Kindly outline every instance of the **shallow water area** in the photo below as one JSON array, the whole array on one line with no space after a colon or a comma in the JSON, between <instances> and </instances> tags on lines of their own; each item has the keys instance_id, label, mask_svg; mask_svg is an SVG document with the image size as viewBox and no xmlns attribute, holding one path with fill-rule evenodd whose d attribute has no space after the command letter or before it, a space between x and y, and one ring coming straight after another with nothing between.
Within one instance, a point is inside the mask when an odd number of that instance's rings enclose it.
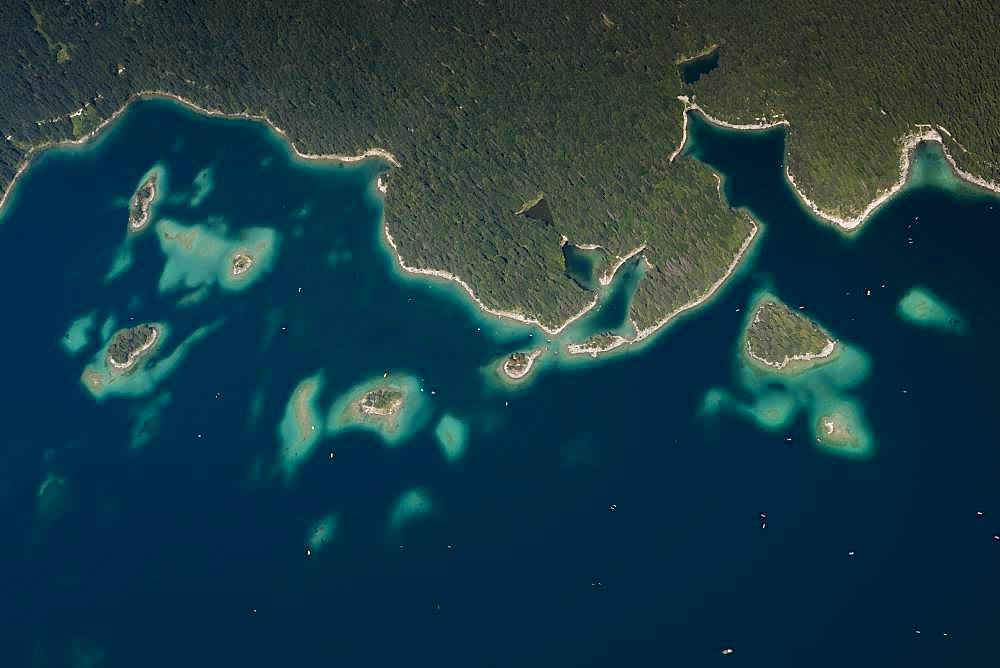
<instances>
[{"instance_id":1,"label":"shallow water area","mask_svg":"<svg viewBox=\"0 0 1000 668\"><path fill-rule=\"evenodd\" d=\"M96 310L91 312L76 319L72 322L62 338L61 343L65 350L71 354L76 354L88 346L91 339L91 331L96 327Z\"/></svg>"},{"instance_id":2,"label":"shallow water area","mask_svg":"<svg viewBox=\"0 0 1000 668\"><path fill-rule=\"evenodd\" d=\"M280 460L286 476L291 477L310 455L324 431L324 421L318 403L318 398L323 385L322 373L318 373L299 382L295 387L290 397L283 417L279 426L279 433L281 440Z\"/></svg>"},{"instance_id":3,"label":"shallow water area","mask_svg":"<svg viewBox=\"0 0 1000 668\"><path fill-rule=\"evenodd\" d=\"M791 367L779 370L767 367L750 358L741 342L739 349L739 385L730 390L710 389L703 402L702 415L709 415L728 409L751 419L761 428L771 432L788 431L799 415L807 415L813 425L815 441L825 445L837 445L842 439L836 439L818 424L822 417L837 414L839 423L850 426L850 453L870 455L873 441L860 409L850 392L863 383L869 374L870 363L865 353L840 340L837 353L819 363L806 367ZM833 448L837 453L844 450Z\"/></svg>"},{"instance_id":4,"label":"shallow water area","mask_svg":"<svg viewBox=\"0 0 1000 668\"><path fill-rule=\"evenodd\" d=\"M386 248L381 225L391 225L396 180L383 200L373 184L387 166L376 160L344 165L293 158L284 141L259 123L203 117L160 99L136 103L92 145L48 151L20 179L0 227L0 284L12 326L0 328L12 389L0 407L6 430L0 454L0 499L6 511L0 565L5 584L3 665L69 665L86 658L106 667L201 665L470 665L486 646L497 665L708 665L728 646L747 665L878 665L988 665L995 640L1000 461L992 418L1000 362L984 354L1000 324L992 256L1000 229L997 200L961 187L915 184L850 236L809 217L784 182L781 131L748 135L691 124L687 159L701 159L722 173L725 201L748 211L767 228L747 262L712 300L623 354L567 356L564 346L605 330L627 331L628 271L601 292L599 307L559 336L481 313L455 284L403 274ZM765 286L845 343L839 358L795 376L773 376L748 367L739 350L747 306ZM161 322L170 334L144 365L93 395L79 380L118 327ZM131 262L112 281L104 279L127 235L124 201L152 166L168 171L172 188L145 232L128 238ZM387 380L405 385L406 405L391 443L380 428L338 421L348 403ZM912 286L922 286L963 316L965 336L945 336L900 319L896 307ZM219 273L248 230L274 230L270 265L242 290L227 290ZM546 347L517 392L498 391L497 359ZM163 227L184 234L198 228L204 256L160 240ZM62 340L77 319L90 321L88 342L71 355ZM188 188L210 164L214 187L194 206ZM308 440L287 476L283 447ZM849 446L824 443L828 415Z\"/></svg>"},{"instance_id":5,"label":"shallow water area","mask_svg":"<svg viewBox=\"0 0 1000 668\"><path fill-rule=\"evenodd\" d=\"M339 519L338 515L334 513L323 517L316 521L309 529L307 536L306 543L310 552L319 552L325 548L336 539L337 531L339 524Z\"/></svg>"},{"instance_id":6,"label":"shallow water area","mask_svg":"<svg viewBox=\"0 0 1000 668\"><path fill-rule=\"evenodd\" d=\"M434 434L438 441L442 454L449 463L456 462L464 456L468 445L468 425L456 417L446 413L441 418L435 428Z\"/></svg>"},{"instance_id":7,"label":"shallow water area","mask_svg":"<svg viewBox=\"0 0 1000 668\"><path fill-rule=\"evenodd\" d=\"M390 533L399 532L409 524L433 512L433 502L425 489L415 488L402 493L397 500L390 514L387 529Z\"/></svg>"},{"instance_id":8,"label":"shallow water area","mask_svg":"<svg viewBox=\"0 0 1000 668\"><path fill-rule=\"evenodd\" d=\"M965 327L964 322L957 312L929 291L918 287L908 291L899 302L897 310L901 317L915 325L925 327L954 332L962 332Z\"/></svg>"}]
</instances>

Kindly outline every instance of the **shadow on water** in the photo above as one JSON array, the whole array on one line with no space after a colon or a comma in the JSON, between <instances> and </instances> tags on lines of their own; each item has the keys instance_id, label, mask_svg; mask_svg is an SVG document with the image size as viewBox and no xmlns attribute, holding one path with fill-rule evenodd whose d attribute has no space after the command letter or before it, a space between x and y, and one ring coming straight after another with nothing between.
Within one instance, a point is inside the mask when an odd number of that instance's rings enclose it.
<instances>
[{"instance_id":1,"label":"shadow on water","mask_svg":"<svg viewBox=\"0 0 1000 668\"><path fill-rule=\"evenodd\" d=\"M720 47L715 47L703 55L683 61L678 65L680 72L682 82L686 85L690 85L696 82L703 76L716 69L719 65L720 54L721 50Z\"/></svg>"},{"instance_id":2,"label":"shadow on water","mask_svg":"<svg viewBox=\"0 0 1000 668\"><path fill-rule=\"evenodd\" d=\"M602 249L583 249L566 242L562 248L565 265L566 275L574 281L582 289L593 291L600 287L598 276L599 272L607 261L607 253Z\"/></svg>"},{"instance_id":3,"label":"shadow on water","mask_svg":"<svg viewBox=\"0 0 1000 668\"><path fill-rule=\"evenodd\" d=\"M92 148L47 153L25 176L0 231L0 281L10 325L0 329L10 390L0 411L6 427L0 458L0 497L9 523L0 541L0 564L9 604L0 611L8 665L78 665L80 655L114 666L154 666L193 663L386 665L403 659L435 664L703 665L731 646L752 665L838 665L862 655L878 666L901 660L918 665L989 647L998 584L992 519L1000 514L1000 470L992 422L998 361L988 352L997 323L991 261L999 222L995 199L931 184L914 185L851 238L810 218L782 178L782 133L734 133L692 122L690 154L723 173L727 201L746 208L767 227L751 268L697 315L678 322L641 352L598 365L548 370L524 390L504 396L484 389L478 367L537 334L476 315L453 286L401 277L376 239L383 208L371 185L380 165L323 166L292 159L278 138L254 123L204 118L158 100L137 104ZM749 298L763 285L869 355L872 375L855 391L870 417L877 453L865 463L833 458L809 444L809 425L795 424L787 434L766 433L738 416L697 417L706 390L736 382L738 337ZM210 286L190 304L157 288L165 260L153 229L131 242L133 262L117 279L103 282L124 240L125 201L141 175L158 161L168 168L171 194L156 215L185 225L210 224L233 234L252 226L275 229L281 248L272 270L241 293ZM322 370L324 382L317 403L325 411L346 388L390 370L415 375L431 408L428 427L395 449L370 434L353 432L321 439L291 485L275 474L279 425L294 387ZM78 383L82 368L102 342L97 336L75 356L59 343L71 322L93 311L96 323L167 320L178 339L212 321L222 324L194 346L151 396L94 400ZM963 337L919 329L897 317L896 302L916 283L944 298L969 324ZM444 412L468 427L468 447L462 459L447 461L431 432ZM631 290L613 290L589 327L622 324ZM308 534L317 520L338 518L331 544L307 557ZM389 526L400 498L411 513L431 509L395 530ZM915 626L935 638L951 631L955 644L913 644Z\"/></svg>"}]
</instances>

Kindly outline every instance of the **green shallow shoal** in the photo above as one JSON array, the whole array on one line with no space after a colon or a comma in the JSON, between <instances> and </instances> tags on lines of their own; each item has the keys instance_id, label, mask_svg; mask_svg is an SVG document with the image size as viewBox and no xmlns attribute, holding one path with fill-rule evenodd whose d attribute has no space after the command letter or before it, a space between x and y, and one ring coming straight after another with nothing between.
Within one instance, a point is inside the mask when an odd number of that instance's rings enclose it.
<instances>
[{"instance_id":1,"label":"green shallow shoal","mask_svg":"<svg viewBox=\"0 0 1000 668\"><path fill-rule=\"evenodd\" d=\"M442 454L449 463L454 463L461 459L465 454L468 444L469 427L466 423L450 414L445 414L440 420L435 428L434 433L439 445Z\"/></svg>"},{"instance_id":2,"label":"green shallow shoal","mask_svg":"<svg viewBox=\"0 0 1000 668\"><path fill-rule=\"evenodd\" d=\"M217 220L204 224L184 225L171 220L164 219L157 222L156 229L161 248L167 259L158 286L161 293L170 293L181 289L196 290L218 284L225 289L237 291L247 288L271 269L277 252L278 236L274 230L260 227L243 229L236 237L228 236L224 222ZM245 274L235 277L231 274L232 258L236 253L245 253L254 258L254 264Z\"/></svg>"},{"instance_id":3,"label":"green shallow shoal","mask_svg":"<svg viewBox=\"0 0 1000 668\"><path fill-rule=\"evenodd\" d=\"M96 326L96 309L89 313L81 316L72 322L63 336L60 341L61 345L68 353L75 354L87 347L91 341L92 333Z\"/></svg>"},{"instance_id":4,"label":"green shallow shoal","mask_svg":"<svg viewBox=\"0 0 1000 668\"><path fill-rule=\"evenodd\" d=\"M914 325L957 333L963 332L966 328L964 320L956 311L928 289L920 287L914 287L906 293L897 306L897 312L900 317Z\"/></svg>"},{"instance_id":5,"label":"green shallow shoal","mask_svg":"<svg viewBox=\"0 0 1000 668\"><path fill-rule=\"evenodd\" d=\"M813 429L816 442L826 451L849 457L866 457L871 454L873 439L859 402L837 396L822 396L812 403L809 410L809 419Z\"/></svg>"},{"instance_id":6,"label":"green shallow shoal","mask_svg":"<svg viewBox=\"0 0 1000 668\"><path fill-rule=\"evenodd\" d=\"M391 533L395 533L414 521L431 513L434 509L434 504L427 490L417 487L405 491L397 498L389 515L387 529Z\"/></svg>"},{"instance_id":7,"label":"green shallow shoal","mask_svg":"<svg viewBox=\"0 0 1000 668\"><path fill-rule=\"evenodd\" d=\"M315 521L308 529L306 533L306 544L309 550L313 552L319 552L331 543L336 539L340 523L339 515L335 513L331 513Z\"/></svg>"},{"instance_id":8,"label":"green shallow shoal","mask_svg":"<svg viewBox=\"0 0 1000 668\"><path fill-rule=\"evenodd\" d=\"M324 430L322 413L318 405L318 398L323 386L323 373L319 372L299 382L292 392L278 429L281 444L278 457L280 465L287 479L291 479L312 453Z\"/></svg>"},{"instance_id":9,"label":"green shallow shoal","mask_svg":"<svg viewBox=\"0 0 1000 668\"><path fill-rule=\"evenodd\" d=\"M189 201L189 207L194 208L199 207L214 189L215 185L214 176L214 169L211 165L198 172L194 179L192 186L192 192Z\"/></svg>"}]
</instances>

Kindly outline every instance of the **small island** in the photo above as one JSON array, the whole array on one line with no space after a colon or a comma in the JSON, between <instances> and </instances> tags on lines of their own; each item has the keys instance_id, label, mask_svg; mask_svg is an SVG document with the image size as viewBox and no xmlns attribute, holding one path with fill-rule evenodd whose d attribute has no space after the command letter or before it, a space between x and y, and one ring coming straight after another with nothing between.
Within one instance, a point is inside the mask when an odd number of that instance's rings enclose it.
<instances>
[{"instance_id":1,"label":"small island","mask_svg":"<svg viewBox=\"0 0 1000 668\"><path fill-rule=\"evenodd\" d=\"M866 425L860 409L852 401L837 401L823 407L813 413L815 439L817 444L837 454L862 457L872 454L872 436Z\"/></svg>"},{"instance_id":2,"label":"small island","mask_svg":"<svg viewBox=\"0 0 1000 668\"><path fill-rule=\"evenodd\" d=\"M154 325L146 323L119 330L114 334L107 350L107 363L109 367L121 371L129 371L135 368L139 360L151 352L159 337L159 331Z\"/></svg>"},{"instance_id":3,"label":"small island","mask_svg":"<svg viewBox=\"0 0 1000 668\"><path fill-rule=\"evenodd\" d=\"M545 349L539 349L529 352L515 352L505 357L501 365L501 372L508 378L512 380L520 380L526 377L530 372L535 362L543 353Z\"/></svg>"},{"instance_id":4,"label":"small island","mask_svg":"<svg viewBox=\"0 0 1000 668\"><path fill-rule=\"evenodd\" d=\"M628 339L614 332L608 331L595 334L590 337L582 343L570 344L567 348L567 352L574 355L579 355L588 354L592 357L597 357L598 354L604 353L628 343Z\"/></svg>"},{"instance_id":5,"label":"small island","mask_svg":"<svg viewBox=\"0 0 1000 668\"><path fill-rule=\"evenodd\" d=\"M155 169L150 171L132 197L129 204L129 212L128 227L131 232L138 232L143 230L148 224L152 216L152 207L157 197L158 187L158 181L160 177L159 171Z\"/></svg>"},{"instance_id":6,"label":"small island","mask_svg":"<svg viewBox=\"0 0 1000 668\"><path fill-rule=\"evenodd\" d=\"M830 361L838 350L838 344L812 320L792 310L771 294L764 293L757 299L743 337L743 348L747 356L755 363L780 372L794 374L814 366Z\"/></svg>"},{"instance_id":7,"label":"small island","mask_svg":"<svg viewBox=\"0 0 1000 668\"><path fill-rule=\"evenodd\" d=\"M255 263L255 258L251 255L242 251L237 251L230 256L230 276L234 279L238 279L248 273Z\"/></svg>"},{"instance_id":8,"label":"small island","mask_svg":"<svg viewBox=\"0 0 1000 668\"><path fill-rule=\"evenodd\" d=\"M354 387L333 404L327 423L328 432L332 433L351 428L359 428L374 431L389 444L397 444L421 426L426 415L422 409L424 402L418 380L408 376L387 373L380 378L362 383Z\"/></svg>"},{"instance_id":9,"label":"small island","mask_svg":"<svg viewBox=\"0 0 1000 668\"><path fill-rule=\"evenodd\" d=\"M857 447L858 443L858 439L853 432L844 416L839 413L831 413L820 418L817 430L817 439L828 444L838 446Z\"/></svg>"},{"instance_id":10,"label":"small island","mask_svg":"<svg viewBox=\"0 0 1000 668\"><path fill-rule=\"evenodd\" d=\"M112 331L113 321L109 318L103 329L106 342L95 354L94 358L84 369L81 375L81 382L90 393L99 399L110 393L140 395L151 391L155 386L156 367L144 363L162 346L168 335L168 327L163 322L145 323ZM171 365L164 362L162 372L166 373Z\"/></svg>"},{"instance_id":11,"label":"small island","mask_svg":"<svg viewBox=\"0 0 1000 668\"><path fill-rule=\"evenodd\" d=\"M402 391L388 385L377 388L367 393L357 405L357 409L362 415L378 418L386 418L386 424L391 423L395 426L395 417L399 415L403 406L404 395Z\"/></svg>"}]
</instances>

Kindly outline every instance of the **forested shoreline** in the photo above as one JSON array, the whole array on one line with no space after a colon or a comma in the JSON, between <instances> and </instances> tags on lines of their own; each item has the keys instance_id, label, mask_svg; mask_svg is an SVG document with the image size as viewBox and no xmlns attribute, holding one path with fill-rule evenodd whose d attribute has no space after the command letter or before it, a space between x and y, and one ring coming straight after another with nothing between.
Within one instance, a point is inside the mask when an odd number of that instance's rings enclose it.
<instances>
[{"instance_id":1,"label":"forested shoreline","mask_svg":"<svg viewBox=\"0 0 1000 668\"><path fill-rule=\"evenodd\" d=\"M488 307L516 311L555 327L592 300L566 273L561 243L598 244L614 258L645 244L650 266L630 315L641 329L703 293L722 276L753 224L721 201L712 171L691 159L667 160L681 139L683 106L675 96L687 93L718 117L740 121L758 113L781 114L790 120L789 163L799 185L821 206L850 211L897 178L899 155L894 143L908 123L926 122L930 104L963 147L951 150L964 169L995 179L997 141L991 106L997 103L988 54L946 65L948 71L961 67L966 79L928 84L934 95L913 94L913 103L890 84L872 100L845 97L825 114L813 114L833 99L828 89L855 75L854 89L888 77L911 83L939 49L933 41L949 28L953 33L947 54L960 53L964 33L990 45L988 3L959 3L961 11L927 19L947 22L880 44L867 44L884 26L845 27L846 17L811 4L807 9L780 2L746 11L722 2L691 5L642 1L553 3L370 0L340 3L108 1L68 4L47 0L5 3L0 18L7 26L0 77L5 96L0 102L0 187L5 188L33 146L84 136L140 90L166 90L206 107L267 116L304 152L354 154L374 146L388 148L403 164L394 174L385 217L407 264L449 271L469 283ZM678 60L714 44L721 45L718 66L689 86L682 85ZM516 214L517 209L544 192L549 221ZM856 127L845 122L874 104L892 110ZM875 60L858 68L856 40L863 40ZM799 34L788 28L789 20L822 27ZM780 27L785 53L774 49ZM918 15L909 2L902 18ZM970 94L970 79L982 93Z\"/></svg>"}]
</instances>

